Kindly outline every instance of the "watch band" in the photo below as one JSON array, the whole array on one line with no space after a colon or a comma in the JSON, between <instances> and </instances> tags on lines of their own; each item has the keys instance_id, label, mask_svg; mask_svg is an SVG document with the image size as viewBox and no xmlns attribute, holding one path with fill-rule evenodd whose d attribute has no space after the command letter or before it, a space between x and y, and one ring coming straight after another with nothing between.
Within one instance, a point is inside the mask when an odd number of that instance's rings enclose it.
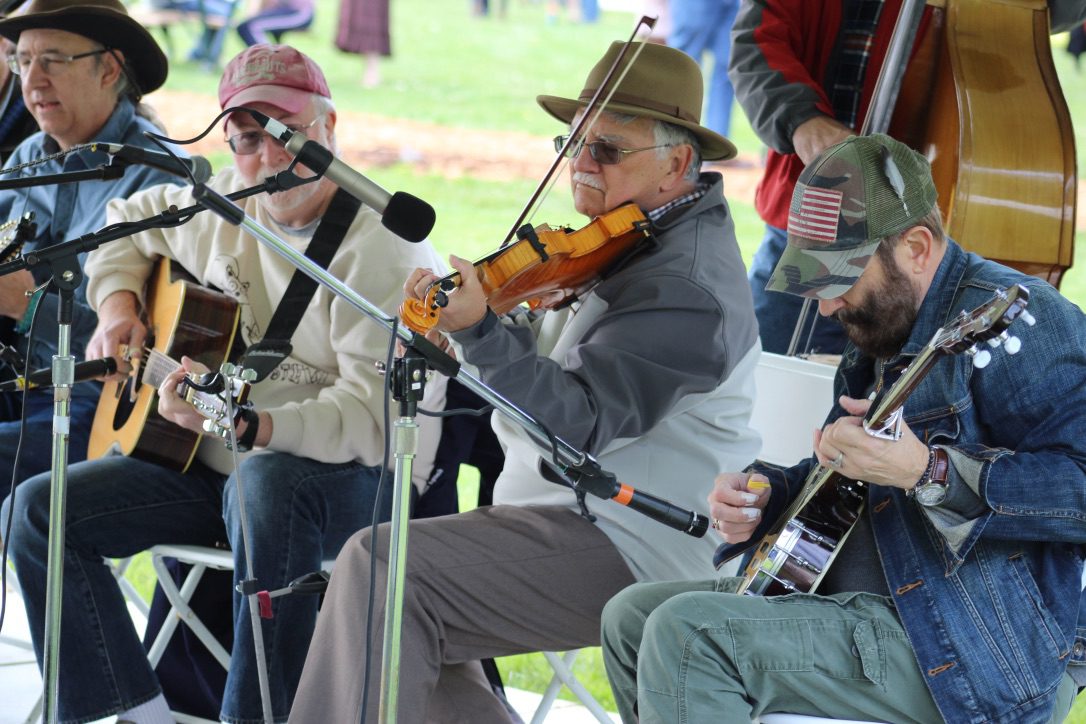
<instances>
[{"instance_id":1,"label":"watch band","mask_svg":"<svg viewBox=\"0 0 1086 724\"><path fill-rule=\"evenodd\" d=\"M240 419L246 421L246 427L243 433L237 437L237 452L247 452L251 450L259 429L259 414L251 407L246 407L240 414ZM230 447L229 440L227 440L227 447Z\"/></svg>"},{"instance_id":2,"label":"watch band","mask_svg":"<svg viewBox=\"0 0 1086 724\"><path fill-rule=\"evenodd\" d=\"M948 483L949 457L945 449L932 446L929 453L929 462L925 472L915 486L907 492L907 497L915 497L918 503L926 507L933 507L941 504L946 498Z\"/></svg>"},{"instance_id":3,"label":"watch band","mask_svg":"<svg viewBox=\"0 0 1086 724\"><path fill-rule=\"evenodd\" d=\"M933 461L931 471L928 477L928 483L942 484L945 488L947 484L949 467L949 457L945 449L938 447L932 447Z\"/></svg>"}]
</instances>

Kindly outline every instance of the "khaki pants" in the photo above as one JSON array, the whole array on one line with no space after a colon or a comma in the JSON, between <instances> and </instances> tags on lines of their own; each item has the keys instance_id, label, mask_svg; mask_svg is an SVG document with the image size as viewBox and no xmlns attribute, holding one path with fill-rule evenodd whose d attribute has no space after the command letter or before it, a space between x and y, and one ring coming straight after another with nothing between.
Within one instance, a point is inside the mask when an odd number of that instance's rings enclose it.
<instances>
[{"instance_id":1,"label":"khaki pants","mask_svg":"<svg viewBox=\"0 0 1086 724\"><path fill-rule=\"evenodd\" d=\"M759 597L731 595L740 579L638 584L617 595L606 607L603 617L604 662L623 721L746 724L762 713L780 712L899 723L914 722L928 724L942 720L922 676L905 633L888 598L865 593L818 596ZM1064 676L1052 722L1062 721L1072 705L1075 687L1070 676Z\"/></svg>"},{"instance_id":2,"label":"khaki pants","mask_svg":"<svg viewBox=\"0 0 1086 724\"><path fill-rule=\"evenodd\" d=\"M509 715L484 678L478 659L543 650L564 650L598 644L600 616L605 602L634 579L612 542L592 524L566 508L495 506L455 515L412 521L409 528L399 684L398 721L407 724L429 721L484 723L510 721ZM360 722L363 664L369 648L371 672L365 722L377 722L388 547L388 525L379 527L375 612L370 646L366 639L366 602L369 589L371 538L369 528L348 540L336 562L326 599L320 615L289 721L301 724Z\"/></svg>"}]
</instances>

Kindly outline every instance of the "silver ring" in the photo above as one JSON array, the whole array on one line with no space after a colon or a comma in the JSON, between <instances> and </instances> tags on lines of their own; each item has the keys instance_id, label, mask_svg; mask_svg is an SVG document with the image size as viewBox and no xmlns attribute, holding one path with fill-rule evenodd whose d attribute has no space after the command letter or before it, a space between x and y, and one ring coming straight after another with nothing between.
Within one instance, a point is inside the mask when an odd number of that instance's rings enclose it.
<instances>
[{"instance_id":1,"label":"silver ring","mask_svg":"<svg viewBox=\"0 0 1086 724\"><path fill-rule=\"evenodd\" d=\"M718 530L719 528L719 520L715 518L712 518L711 522L711 526L714 530Z\"/></svg>"},{"instance_id":2,"label":"silver ring","mask_svg":"<svg viewBox=\"0 0 1086 724\"><path fill-rule=\"evenodd\" d=\"M840 451L834 459L829 462L829 465L834 468L840 468L843 463L844 457L843 451Z\"/></svg>"}]
</instances>

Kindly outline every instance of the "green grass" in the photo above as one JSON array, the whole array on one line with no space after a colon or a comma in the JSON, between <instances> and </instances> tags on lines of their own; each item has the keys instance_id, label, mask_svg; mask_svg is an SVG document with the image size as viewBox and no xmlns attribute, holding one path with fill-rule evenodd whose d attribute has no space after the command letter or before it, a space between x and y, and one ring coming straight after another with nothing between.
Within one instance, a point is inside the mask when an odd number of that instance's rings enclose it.
<instances>
[{"instance_id":1,"label":"green grass","mask_svg":"<svg viewBox=\"0 0 1086 724\"><path fill-rule=\"evenodd\" d=\"M383 85L370 91L361 89L362 59L339 52L333 46L338 0L318 0L317 20L312 31L285 37L321 63L341 109L369 112L393 120L402 118L476 129L514 130L550 137L561 129L534 103L536 94L576 94L589 67L600 57L610 42L629 36L634 16L623 12L604 12L598 25L545 24L542 2L510 1L508 18L472 18L466 0L397 0L392 3L393 56L382 63ZM439 214L432 238L438 250L471 258L489 251L501 241L535 184L531 182L496 183L467 178L450 179L400 165L363 170L388 189L406 190L433 203ZM1058 35L1053 41L1055 59L1072 116L1079 121L1076 133L1080 164L1086 157L1086 76L1077 72L1063 49L1067 37ZM175 32L175 56L167 88L213 94L219 77L182 61L193 36ZM551 676L540 654L504 658L498 662L509 685L541 692ZM750 205L731 201L740 246L748 262L761 237L762 225ZM577 674L597 699L609 707L613 705L597 650L590 650L578 659ZM577 223L561 181L536 219L553 223ZM1067 273L1061 290L1081 307L1086 300L1085 262ZM762 148L740 113L735 113L731 137L743 152L757 154ZM140 556L129 570L129 576L147 596L154 582L147 556ZM464 503L474 497L475 472L464 468ZM1079 702L1068 721L1086 724L1086 703ZM223 51L225 60L241 49L241 42L233 35ZM1075 238L1082 249L1082 233ZM226 161L215 159L216 168Z\"/></svg>"}]
</instances>

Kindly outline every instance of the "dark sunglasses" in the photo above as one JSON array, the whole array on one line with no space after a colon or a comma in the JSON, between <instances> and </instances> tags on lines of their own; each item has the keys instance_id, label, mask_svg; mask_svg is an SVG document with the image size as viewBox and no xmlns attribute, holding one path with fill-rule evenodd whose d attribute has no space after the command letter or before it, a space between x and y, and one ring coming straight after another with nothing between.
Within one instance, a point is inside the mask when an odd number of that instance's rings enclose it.
<instances>
[{"instance_id":1,"label":"dark sunglasses","mask_svg":"<svg viewBox=\"0 0 1086 724\"><path fill-rule=\"evenodd\" d=\"M671 144L665 144L641 148L629 149L622 149L609 142L601 141L586 143L583 136L579 141L571 145L565 152L566 157L575 158L581 152L582 148L587 147L593 160L602 165L612 165L621 163L628 154L667 147ZM561 152L568 139L569 134L556 136L553 140L556 152Z\"/></svg>"}]
</instances>

